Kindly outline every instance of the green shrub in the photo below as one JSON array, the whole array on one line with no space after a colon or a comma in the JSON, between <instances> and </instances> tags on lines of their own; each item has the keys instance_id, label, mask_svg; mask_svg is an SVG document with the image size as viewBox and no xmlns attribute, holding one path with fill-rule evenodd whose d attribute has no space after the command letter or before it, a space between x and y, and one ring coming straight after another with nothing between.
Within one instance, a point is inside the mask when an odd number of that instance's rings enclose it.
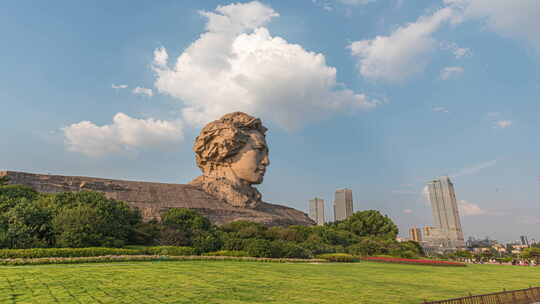
<instances>
[{"instance_id":1,"label":"green shrub","mask_svg":"<svg viewBox=\"0 0 540 304\"><path fill-rule=\"evenodd\" d=\"M203 256L221 256L240 257L249 257L249 255L248 253L244 251L230 250L219 250L221 251L208 252L203 254Z\"/></svg>"},{"instance_id":2,"label":"green shrub","mask_svg":"<svg viewBox=\"0 0 540 304\"><path fill-rule=\"evenodd\" d=\"M249 239L245 247L245 251L252 257L259 257L274 258L279 256L279 253L270 241L262 239Z\"/></svg>"},{"instance_id":3,"label":"green shrub","mask_svg":"<svg viewBox=\"0 0 540 304\"><path fill-rule=\"evenodd\" d=\"M61 247L77 247L102 246L121 246L133 237L134 227L141 222L141 217L138 210L131 209L123 202L118 201L106 198L102 193L84 191L76 193L60 193L55 196L52 203L56 212L52 221L53 228L56 240L56 246Z\"/></svg>"},{"instance_id":4,"label":"green shrub","mask_svg":"<svg viewBox=\"0 0 540 304\"><path fill-rule=\"evenodd\" d=\"M259 223L252 222L241 220L239 221L235 221L224 225L220 227L222 231L229 233L235 233L236 237L244 239L256 238L260 239L264 239L267 237L266 232L267 228Z\"/></svg>"},{"instance_id":5,"label":"green shrub","mask_svg":"<svg viewBox=\"0 0 540 304\"><path fill-rule=\"evenodd\" d=\"M322 259L324 259L331 262L346 262L344 263L358 262L359 258L349 254L343 253L334 253L332 254L326 254L318 255L317 258Z\"/></svg>"},{"instance_id":6,"label":"green shrub","mask_svg":"<svg viewBox=\"0 0 540 304\"><path fill-rule=\"evenodd\" d=\"M397 236L398 232L398 228L388 216L382 214L376 210L367 210L356 212L345 220L329 224L329 226L335 226L337 229L349 231L360 237L364 237L368 236L373 237L377 237L394 240Z\"/></svg>"},{"instance_id":7,"label":"green shrub","mask_svg":"<svg viewBox=\"0 0 540 304\"><path fill-rule=\"evenodd\" d=\"M25 198L21 198L18 203L7 211L0 215L0 231L3 231L0 242L5 246L11 248L49 247L53 241L51 222L51 211L42 207L37 205Z\"/></svg>"},{"instance_id":8,"label":"green shrub","mask_svg":"<svg viewBox=\"0 0 540 304\"><path fill-rule=\"evenodd\" d=\"M156 246L154 247L147 247L139 251L138 250L139 254L160 255L181 256L187 256L196 255L196 251L195 249L191 247L181 246Z\"/></svg>"},{"instance_id":9,"label":"green shrub","mask_svg":"<svg viewBox=\"0 0 540 304\"><path fill-rule=\"evenodd\" d=\"M205 231L210 229L211 225L210 221L207 218L192 210L183 208L171 208L164 213L162 217L162 223L166 226L176 228L174 229L190 232L197 230L201 230Z\"/></svg>"},{"instance_id":10,"label":"green shrub","mask_svg":"<svg viewBox=\"0 0 540 304\"><path fill-rule=\"evenodd\" d=\"M88 248L44 248L22 249L4 249L0 250L0 259L29 258L65 257L91 257L113 255L135 255L140 254L139 250L99 247L92 247Z\"/></svg>"},{"instance_id":11,"label":"green shrub","mask_svg":"<svg viewBox=\"0 0 540 304\"><path fill-rule=\"evenodd\" d=\"M212 232L202 231L198 231L194 236L192 240L192 246L199 254L207 252L216 251L222 248L223 242L218 233Z\"/></svg>"},{"instance_id":12,"label":"green shrub","mask_svg":"<svg viewBox=\"0 0 540 304\"><path fill-rule=\"evenodd\" d=\"M306 259L312 257L312 252L292 242L283 241L279 241L273 241L271 244L272 247L275 248L275 253L276 257L283 258L302 258Z\"/></svg>"},{"instance_id":13,"label":"green shrub","mask_svg":"<svg viewBox=\"0 0 540 304\"><path fill-rule=\"evenodd\" d=\"M342 253L345 251L344 250L343 246L335 245L331 245L318 241L311 239L299 244L302 247L308 250L313 254L316 255L328 253Z\"/></svg>"},{"instance_id":14,"label":"green shrub","mask_svg":"<svg viewBox=\"0 0 540 304\"><path fill-rule=\"evenodd\" d=\"M25 198L29 200L35 200L39 195L36 191L29 187L20 185L3 185L5 186L0 186L0 197L1 197L0 201L4 200L8 198L15 199Z\"/></svg>"},{"instance_id":15,"label":"green shrub","mask_svg":"<svg viewBox=\"0 0 540 304\"><path fill-rule=\"evenodd\" d=\"M235 251L244 250L247 244L248 240L239 238L235 233L224 233L223 238L223 245L222 249L227 250L231 250Z\"/></svg>"}]
</instances>

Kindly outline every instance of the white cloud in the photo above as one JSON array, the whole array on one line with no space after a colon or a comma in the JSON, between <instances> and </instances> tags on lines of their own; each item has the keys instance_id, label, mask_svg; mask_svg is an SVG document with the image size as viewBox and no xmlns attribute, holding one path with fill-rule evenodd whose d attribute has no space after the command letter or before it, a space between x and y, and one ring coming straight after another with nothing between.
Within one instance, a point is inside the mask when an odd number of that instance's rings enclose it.
<instances>
[{"instance_id":1,"label":"white cloud","mask_svg":"<svg viewBox=\"0 0 540 304\"><path fill-rule=\"evenodd\" d=\"M447 108L443 107L436 107L432 108L433 113L434 112L438 112L447 113L450 111Z\"/></svg>"},{"instance_id":2,"label":"white cloud","mask_svg":"<svg viewBox=\"0 0 540 304\"><path fill-rule=\"evenodd\" d=\"M470 50L472 49L459 47L456 43L452 42L442 42L440 47L444 50L450 50L455 57L457 59L461 59L463 58L472 56L472 51Z\"/></svg>"},{"instance_id":3,"label":"white cloud","mask_svg":"<svg viewBox=\"0 0 540 304\"><path fill-rule=\"evenodd\" d=\"M414 211L410 209L407 209L403 210L403 213L408 214L412 214L413 212Z\"/></svg>"},{"instance_id":4,"label":"white cloud","mask_svg":"<svg viewBox=\"0 0 540 304\"><path fill-rule=\"evenodd\" d=\"M457 66L453 66L451 67L446 67L441 70L440 74L440 78L443 80L448 80L448 79L456 77L460 75L464 72L464 68Z\"/></svg>"},{"instance_id":5,"label":"white cloud","mask_svg":"<svg viewBox=\"0 0 540 304\"><path fill-rule=\"evenodd\" d=\"M512 121L508 120L500 120L495 122L496 127L501 128L506 128L511 126L512 125Z\"/></svg>"},{"instance_id":6,"label":"white cloud","mask_svg":"<svg viewBox=\"0 0 540 304\"><path fill-rule=\"evenodd\" d=\"M112 88L115 89L124 89L128 87L128 85L122 84L118 85L112 84Z\"/></svg>"},{"instance_id":7,"label":"white cloud","mask_svg":"<svg viewBox=\"0 0 540 304\"><path fill-rule=\"evenodd\" d=\"M63 128L65 143L69 151L78 152L90 156L96 157L112 153L117 153L136 148L144 148L161 147L180 142L183 138L183 133L181 121L165 121L153 119L138 119L132 118L123 113L119 113L114 116L112 124L108 125L99 126L89 121L82 121Z\"/></svg>"},{"instance_id":8,"label":"white cloud","mask_svg":"<svg viewBox=\"0 0 540 304\"><path fill-rule=\"evenodd\" d=\"M328 0L312 0L312 3L317 6L322 8L327 11L333 11L334 7L333 9L332 3Z\"/></svg>"},{"instance_id":9,"label":"white cloud","mask_svg":"<svg viewBox=\"0 0 540 304\"><path fill-rule=\"evenodd\" d=\"M332 113L356 108L367 109L375 107L379 101L369 99L363 94L353 92L336 81L336 69L327 65L323 54L310 52L299 45L289 43L281 37L273 37L265 26L273 17L280 16L273 9L256 1L252 2L218 6L214 12L199 12L207 18L206 31L179 56L173 68L154 64L154 69L157 75L155 86L159 92L170 95L181 100L185 104L182 114L186 122L197 125L203 124L231 111L244 111L273 121L284 128L291 129L299 127L308 122L320 119Z\"/></svg>"},{"instance_id":10,"label":"white cloud","mask_svg":"<svg viewBox=\"0 0 540 304\"><path fill-rule=\"evenodd\" d=\"M429 61L429 54L436 48L437 44L432 35L435 32L444 24L452 21L455 17L456 13L453 7L445 7L438 10L431 15L421 17L415 22L400 27L394 31L388 36L378 36L370 40L355 41L349 45L352 55L357 57L358 61L358 68L361 75L372 80L381 80L391 82L402 82L414 75L423 71Z\"/></svg>"},{"instance_id":11,"label":"white cloud","mask_svg":"<svg viewBox=\"0 0 540 304\"><path fill-rule=\"evenodd\" d=\"M351 5L363 5L367 4L371 2L375 2L377 0L337 0L340 2L344 4Z\"/></svg>"},{"instance_id":12,"label":"white cloud","mask_svg":"<svg viewBox=\"0 0 540 304\"><path fill-rule=\"evenodd\" d=\"M460 170L451 176L453 178L462 176L475 174L480 171L482 170L496 165L498 161L496 160L490 160L492 161L488 161L473 165L474 166L467 167Z\"/></svg>"},{"instance_id":13,"label":"white cloud","mask_svg":"<svg viewBox=\"0 0 540 304\"><path fill-rule=\"evenodd\" d=\"M137 87L133 89L132 93L138 95L145 95L149 97L152 97L153 95L153 90L148 88L141 87Z\"/></svg>"},{"instance_id":14,"label":"white cloud","mask_svg":"<svg viewBox=\"0 0 540 304\"><path fill-rule=\"evenodd\" d=\"M160 47L154 51L154 65L161 66L166 66L167 64L168 58L168 54L165 48L164 47Z\"/></svg>"},{"instance_id":15,"label":"white cloud","mask_svg":"<svg viewBox=\"0 0 540 304\"><path fill-rule=\"evenodd\" d=\"M479 19L485 22L487 28L503 36L522 39L527 41L540 52L540 37L538 30L540 27L540 1L536 0L445 0L446 4L457 6L463 8L463 15L464 19Z\"/></svg>"},{"instance_id":16,"label":"white cloud","mask_svg":"<svg viewBox=\"0 0 540 304\"><path fill-rule=\"evenodd\" d=\"M469 202L465 200L461 200L458 202L458 206L460 214L464 216L470 216L483 215L489 213L485 210L481 209L479 205L472 203Z\"/></svg>"}]
</instances>

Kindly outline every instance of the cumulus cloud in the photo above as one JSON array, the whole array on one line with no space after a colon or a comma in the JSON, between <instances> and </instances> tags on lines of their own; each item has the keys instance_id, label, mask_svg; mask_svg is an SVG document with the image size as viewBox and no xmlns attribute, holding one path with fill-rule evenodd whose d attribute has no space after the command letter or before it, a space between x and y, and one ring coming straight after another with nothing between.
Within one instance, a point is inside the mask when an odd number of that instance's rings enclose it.
<instances>
[{"instance_id":1,"label":"cumulus cloud","mask_svg":"<svg viewBox=\"0 0 540 304\"><path fill-rule=\"evenodd\" d=\"M441 70L440 74L440 78L443 80L448 80L448 79L456 77L460 75L464 72L464 68L462 67L457 66L454 66L450 67L446 67Z\"/></svg>"},{"instance_id":2,"label":"cumulus cloud","mask_svg":"<svg viewBox=\"0 0 540 304\"><path fill-rule=\"evenodd\" d=\"M65 143L69 151L78 152L88 156L97 157L107 154L123 152L137 148L146 148L161 147L180 142L183 138L182 122L178 121L167 121L152 119L139 119L133 118L123 113L118 113L113 118L112 124L99 126L89 121L83 121L73 124L62 129L64 136Z\"/></svg>"},{"instance_id":3,"label":"cumulus cloud","mask_svg":"<svg viewBox=\"0 0 540 304\"><path fill-rule=\"evenodd\" d=\"M144 95L150 97L151 97L155 94L153 94L153 90L148 88L140 87L137 86L137 87L133 89L132 93L136 95Z\"/></svg>"},{"instance_id":4,"label":"cumulus cloud","mask_svg":"<svg viewBox=\"0 0 540 304\"><path fill-rule=\"evenodd\" d=\"M445 3L453 6L460 7L463 11L463 19L479 19L486 23L487 28L503 36L516 38L524 40L534 46L540 55L540 36L537 31L540 27L540 1L534 0L445 0Z\"/></svg>"},{"instance_id":5,"label":"cumulus cloud","mask_svg":"<svg viewBox=\"0 0 540 304\"><path fill-rule=\"evenodd\" d=\"M424 70L429 61L429 55L438 45L432 35L444 24L452 21L456 18L457 13L453 7L449 6L440 9L429 15L420 17L417 21L400 27L387 36L378 36L373 39L357 41L353 42L348 46L352 55L356 57L358 61L358 69L360 74L368 79L392 82L402 82L406 80L410 77Z\"/></svg>"},{"instance_id":6,"label":"cumulus cloud","mask_svg":"<svg viewBox=\"0 0 540 304\"><path fill-rule=\"evenodd\" d=\"M112 88L115 89L124 89L128 87L128 85L122 84L118 85L112 84Z\"/></svg>"},{"instance_id":7,"label":"cumulus cloud","mask_svg":"<svg viewBox=\"0 0 540 304\"><path fill-rule=\"evenodd\" d=\"M444 50L449 50L454 55L456 59L461 59L463 58L472 56L472 51L470 50L472 49L459 47L456 43L452 42L442 42L440 47Z\"/></svg>"},{"instance_id":8,"label":"cumulus cloud","mask_svg":"<svg viewBox=\"0 0 540 304\"><path fill-rule=\"evenodd\" d=\"M465 200L460 200L458 203L458 207L461 215L466 216L470 216L483 215L489 213L485 210L479 207L479 205L472 203L469 202Z\"/></svg>"},{"instance_id":9,"label":"cumulus cloud","mask_svg":"<svg viewBox=\"0 0 540 304\"><path fill-rule=\"evenodd\" d=\"M337 0L340 2L344 4L351 5L363 5L367 4L371 2L375 2L377 0Z\"/></svg>"},{"instance_id":10,"label":"cumulus cloud","mask_svg":"<svg viewBox=\"0 0 540 304\"><path fill-rule=\"evenodd\" d=\"M512 121L508 120L500 120L495 122L495 126L499 128L506 128L511 126L512 125Z\"/></svg>"},{"instance_id":11,"label":"cumulus cloud","mask_svg":"<svg viewBox=\"0 0 540 304\"><path fill-rule=\"evenodd\" d=\"M213 12L204 11L199 13L207 18L206 31L177 58L174 67L169 68L161 63L165 49L155 50L159 58L154 58L154 69L156 76L155 86L159 92L170 95L182 101L185 106L181 114L187 123L200 125L217 118L222 114L233 111L244 111L270 120L287 129L294 129L310 121L318 120L334 112L356 109L369 109L375 107L380 101L369 99L366 95L354 92L336 81L336 68L327 65L323 54L307 51L301 45L288 43L284 38L272 36L265 26L273 18L279 16L273 9L256 1L246 3L240 3L217 7Z\"/></svg>"},{"instance_id":12,"label":"cumulus cloud","mask_svg":"<svg viewBox=\"0 0 540 304\"><path fill-rule=\"evenodd\" d=\"M168 58L168 54L165 48L164 47L160 47L154 51L154 65L160 66L164 66L167 65Z\"/></svg>"}]
</instances>

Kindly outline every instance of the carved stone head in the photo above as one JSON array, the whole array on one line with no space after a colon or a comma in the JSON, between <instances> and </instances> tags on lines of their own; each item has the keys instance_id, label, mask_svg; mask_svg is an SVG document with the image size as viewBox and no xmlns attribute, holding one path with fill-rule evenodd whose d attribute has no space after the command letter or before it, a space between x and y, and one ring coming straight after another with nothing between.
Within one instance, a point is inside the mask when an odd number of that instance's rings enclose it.
<instances>
[{"instance_id":1,"label":"carved stone head","mask_svg":"<svg viewBox=\"0 0 540 304\"><path fill-rule=\"evenodd\" d=\"M259 119L241 112L235 112L226 115L206 125L196 139L193 147L196 157L197 166L204 172L202 176L194 180L191 184L198 185L206 191L236 206L254 206L261 198L259 192L250 185L262 183L266 169L269 164L268 149L265 138L266 129Z\"/></svg>"},{"instance_id":2,"label":"carved stone head","mask_svg":"<svg viewBox=\"0 0 540 304\"><path fill-rule=\"evenodd\" d=\"M259 119L241 112L234 112L223 116L222 118L206 125L202 130L199 136L195 139L194 149L197 164L205 176L222 177L242 180L249 184L260 184L263 179L266 168L269 164L268 153L268 149L265 138L266 129Z\"/></svg>"}]
</instances>

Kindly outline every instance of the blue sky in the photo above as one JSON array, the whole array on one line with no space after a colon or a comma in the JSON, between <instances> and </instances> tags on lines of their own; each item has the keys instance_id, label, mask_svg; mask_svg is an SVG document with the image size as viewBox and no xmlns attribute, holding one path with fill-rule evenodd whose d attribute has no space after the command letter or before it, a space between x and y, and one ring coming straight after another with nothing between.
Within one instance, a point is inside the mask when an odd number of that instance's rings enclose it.
<instances>
[{"instance_id":1,"label":"blue sky","mask_svg":"<svg viewBox=\"0 0 540 304\"><path fill-rule=\"evenodd\" d=\"M52 3L29 1L5 1L0 4L0 32L3 43L0 74L1 130L0 168L41 173L93 176L137 180L186 183L199 174L190 146L202 125L224 113L239 110L261 117L270 130L268 134L271 162L264 184L259 187L266 201L288 205L306 211L308 200L316 195L325 199L329 219L334 190L344 187L352 188L356 210L378 209L393 218L404 236L411 225L431 225L431 209L421 194L426 181L441 175L450 175L455 183L465 234L511 241L523 234L540 240L537 227L540 223L540 167L538 159L540 64L540 3L536 0L412 0L298 0L294 1L231 2L217 1L115 1L111 2L59 1Z\"/></svg>"}]
</instances>

